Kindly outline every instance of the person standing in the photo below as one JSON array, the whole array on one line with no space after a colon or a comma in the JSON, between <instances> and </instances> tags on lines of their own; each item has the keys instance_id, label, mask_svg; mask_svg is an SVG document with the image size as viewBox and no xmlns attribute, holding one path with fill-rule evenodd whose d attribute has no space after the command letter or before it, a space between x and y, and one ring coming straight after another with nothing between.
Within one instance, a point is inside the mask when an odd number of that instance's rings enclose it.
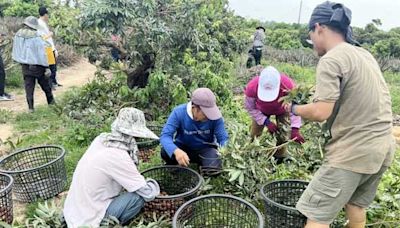
<instances>
[{"instance_id":1,"label":"person standing","mask_svg":"<svg viewBox=\"0 0 400 228\"><path fill-rule=\"evenodd\" d=\"M381 178L392 162L395 148L395 143L392 133L392 124L391 97L378 63L368 51L358 46L357 42L352 38L351 19L351 10L342 4L327 1L317 6L313 11L308 25L311 42L320 59L316 71L316 89L313 103L303 105L287 104L286 109L296 115L309 120L319 122L326 121L326 126L330 135L325 146L325 156L323 164L315 174L307 188L297 203L296 208L308 218L306 228L328 228L339 212L344 206L349 223L346 227L355 228L364 228L366 223L366 210L373 201Z\"/></svg>"},{"instance_id":2,"label":"person standing","mask_svg":"<svg viewBox=\"0 0 400 228\"><path fill-rule=\"evenodd\" d=\"M253 47L253 53L255 61L256 66L257 65L261 64L262 50L264 45L265 35L265 28L261 26L258 26L254 34Z\"/></svg>"},{"instance_id":3,"label":"person standing","mask_svg":"<svg viewBox=\"0 0 400 228\"><path fill-rule=\"evenodd\" d=\"M55 103L51 88L48 80L45 75L46 70L48 66L48 57L46 56L45 49L48 44L42 38L38 33L39 26L37 18L30 16L24 19L24 27L19 30L14 37L12 56L13 60L21 64L24 80L27 103L30 112L34 112L34 92L36 81L37 81L44 92L46 96L48 104L52 104Z\"/></svg>"},{"instance_id":4,"label":"person standing","mask_svg":"<svg viewBox=\"0 0 400 228\"><path fill-rule=\"evenodd\" d=\"M39 10L39 15L38 22L40 27L38 30L39 34L48 42L51 44L52 49L55 59L56 60L54 64L49 64L49 68L51 72L50 79L50 84L52 88L53 89L54 89L58 86L62 86L63 85L59 84L56 78L57 74L57 64L58 52L55 46L53 37L54 33L49 30L48 22L49 20L49 15L48 11L46 7L40 7Z\"/></svg>"},{"instance_id":5,"label":"person standing","mask_svg":"<svg viewBox=\"0 0 400 228\"><path fill-rule=\"evenodd\" d=\"M273 66L269 66L262 70L260 75L253 78L247 85L245 89L245 108L252 118L251 131L252 140L261 135L265 126L269 132L277 137L277 146L281 145L286 142L288 137L285 131L282 132L283 126L290 126L291 130L290 139L291 139L298 143L304 143L304 139L300 132L301 122L301 118L286 111L282 105L280 98L287 95L289 91L295 87L294 81L286 75L279 72ZM285 145L278 149L273 156L278 164L281 164L288 156ZM276 116L276 124L269 118L273 116Z\"/></svg>"},{"instance_id":6,"label":"person standing","mask_svg":"<svg viewBox=\"0 0 400 228\"><path fill-rule=\"evenodd\" d=\"M1 54L1 51L0 53L0 101L11 101L13 100L12 96L6 93L5 92L5 76L6 78L5 68ZM0 34L0 44L1 42L1 38L2 34Z\"/></svg>"}]
</instances>

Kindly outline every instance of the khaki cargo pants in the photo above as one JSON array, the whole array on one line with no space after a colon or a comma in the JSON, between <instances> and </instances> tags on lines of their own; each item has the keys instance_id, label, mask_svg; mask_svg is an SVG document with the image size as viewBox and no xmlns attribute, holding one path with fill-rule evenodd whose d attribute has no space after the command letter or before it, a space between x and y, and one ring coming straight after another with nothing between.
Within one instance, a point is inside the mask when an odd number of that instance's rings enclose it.
<instances>
[{"instance_id":1,"label":"khaki cargo pants","mask_svg":"<svg viewBox=\"0 0 400 228\"><path fill-rule=\"evenodd\" d=\"M378 172L374 174L366 174L358 173L343 169L332 167L327 164L323 164L319 169L314 176L307 188L303 193L298 202L295 208L298 210L310 220L323 224L330 224L346 204L350 204L358 206L362 208L367 208L374 200L379 183L384 173L389 168L386 166L382 166Z\"/></svg>"},{"instance_id":2,"label":"khaki cargo pants","mask_svg":"<svg viewBox=\"0 0 400 228\"><path fill-rule=\"evenodd\" d=\"M284 130L285 129L290 129L290 120L289 115L285 114L284 115L276 116L276 124L281 133L276 134L275 133L277 142L276 145L278 146L287 142L289 137L289 132ZM252 141L257 137L261 136L265 126L263 125L258 125L256 121L252 119L251 131L251 133L250 131ZM276 157L286 157L288 156L286 146L283 146L276 151L274 155Z\"/></svg>"}]
</instances>

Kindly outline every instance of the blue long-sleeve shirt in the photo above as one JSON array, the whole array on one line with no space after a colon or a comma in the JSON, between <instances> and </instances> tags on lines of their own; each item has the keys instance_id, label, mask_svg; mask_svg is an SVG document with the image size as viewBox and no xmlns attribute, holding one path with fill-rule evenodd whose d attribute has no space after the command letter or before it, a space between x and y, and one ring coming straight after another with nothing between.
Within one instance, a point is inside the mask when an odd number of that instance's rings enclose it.
<instances>
[{"instance_id":1,"label":"blue long-sleeve shirt","mask_svg":"<svg viewBox=\"0 0 400 228\"><path fill-rule=\"evenodd\" d=\"M228 140L228 135L225 129L223 117L217 120L209 120L204 122L196 121L188 114L191 112L191 106L189 102L189 108L187 103L178 106L173 110L164 126L161 134L160 141L162 146L170 157L172 156L175 150L180 146L197 150L206 148L211 146L204 143L213 143L217 142L220 146L224 146Z\"/></svg>"}]
</instances>

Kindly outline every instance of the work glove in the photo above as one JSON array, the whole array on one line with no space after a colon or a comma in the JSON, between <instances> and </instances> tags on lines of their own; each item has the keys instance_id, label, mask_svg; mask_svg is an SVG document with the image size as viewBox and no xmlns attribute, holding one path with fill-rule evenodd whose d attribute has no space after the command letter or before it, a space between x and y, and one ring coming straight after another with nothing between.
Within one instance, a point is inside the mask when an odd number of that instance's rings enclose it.
<instances>
[{"instance_id":1,"label":"work glove","mask_svg":"<svg viewBox=\"0 0 400 228\"><path fill-rule=\"evenodd\" d=\"M301 134L300 133L299 128L292 128L291 133L291 140L293 140L298 143L301 144L305 142L305 140Z\"/></svg>"},{"instance_id":2,"label":"work glove","mask_svg":"<svg viewBox=\"0 0 400 228\"><path fill-rule=\"evenodd\" d=\"M268 131L272 134L276 133L278 131L278 127L272 122L268 119L270 118L266 118L266 119L264 123L264 124L268 129Z\"/></svg>"},{"instance_id":3,"label":"work glove","mask_svg":"<svg viewBox=\"0 0 400 228\"><path fill-rule=\"evenodd\" d=\"M150 178L149 177L146 181L146 185L143 187L137 190L136 193L141 196L144 200L145 202L149 202L155 199L155 197L159 195L160 193L160 188L158 183L154 180Z\"/></svg>"}]
</instances>

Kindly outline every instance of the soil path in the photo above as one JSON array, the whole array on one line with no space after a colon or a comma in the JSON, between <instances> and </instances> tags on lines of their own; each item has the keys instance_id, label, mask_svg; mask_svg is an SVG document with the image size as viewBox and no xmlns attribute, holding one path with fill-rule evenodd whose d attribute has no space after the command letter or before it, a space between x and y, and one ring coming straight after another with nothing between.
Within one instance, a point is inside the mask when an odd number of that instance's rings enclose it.
<instances>
[{"instance_id":1,"label":"soil path","mask_svg":"<svg viewBox=\"0 0 400 228\"><path fill-rule=\"evenodd\" d=\"M57 72L57 78L62 87L57 87L55 91L53 91L56 100L63 93L73 87L79 87L85 84L94 78L96 67L85 60L83 58L71 67L63 68ZM6 101L0 102L0 109L4 109L16 113L25 112L28 110L24 91L20 94L14 94L14 101ZM4 141L11 136L12 136L13 130L11 123L5 124L0 124L0 140ZM35 102L35 108L39 105L43 105L47 104L46 97L41 89L38 84L35 89L35 94L34 98ZM2 152L0 144L0 155Z\"/></svg>"}]
</instances>

